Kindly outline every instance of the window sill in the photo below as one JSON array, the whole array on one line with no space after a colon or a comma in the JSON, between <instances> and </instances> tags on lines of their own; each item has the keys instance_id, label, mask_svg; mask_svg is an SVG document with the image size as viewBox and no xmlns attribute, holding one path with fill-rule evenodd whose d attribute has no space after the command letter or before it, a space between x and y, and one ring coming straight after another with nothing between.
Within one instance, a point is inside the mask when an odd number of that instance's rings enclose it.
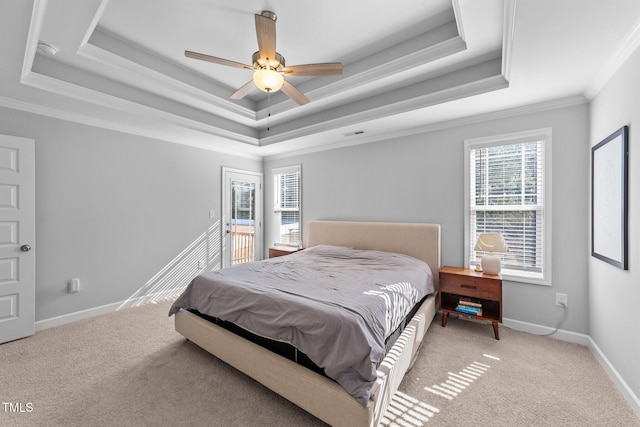
<instances>
[{"instance_id":1,"label":"window sill","mask_svg":"<svg viewBox=\"0 0 640 427\"><path fill-rule=\"evenodd\" d=\"M501 274L503 281L510 281L543 286L551 286L550 280L544 278L537 274L530 273L530 274L519 272L515 273L511 271L507 270L502 270Z\"/></svg>"},{"instance_id":2,"label":"window sill","mask_svg":"<svg viewBox=\"0 0 640 427\"><path fill-rule=\"evenodd\" d=\"M536 285L547 286L552 286L551 282L549 279L542 277L541 274L510 270L503 268L500 274L503 281L508 281L517 282ZM475 269L475 264L471 265L467 265L466 268Z\"/></svg>"}]
</instances>

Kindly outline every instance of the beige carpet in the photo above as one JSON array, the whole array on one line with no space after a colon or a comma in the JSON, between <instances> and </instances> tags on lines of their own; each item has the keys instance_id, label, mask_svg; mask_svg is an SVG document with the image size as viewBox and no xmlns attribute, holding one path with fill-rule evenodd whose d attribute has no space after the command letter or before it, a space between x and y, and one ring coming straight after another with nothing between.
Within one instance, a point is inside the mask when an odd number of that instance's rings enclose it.
<instances>
[{"instance_id":1,"label":"beige carpet","mask_svg":"<svg viewBox=\"0 0 640 427\"><path fill-rule=\"evenodd\" d=\"M321 422L184 339L173 330L173 319L166 316L170 302L164 301L42 331L29 338L0 345L0 426L320 426ZM640 421L586 348L543 337L538 337L501 327L501 341L495 341L489 325L452 318L443 329L437 317L429 331L418 361L403 383L397 401L387 414L386 422L409 426L478 426L640 426Z\"/></svg>"}]
</instances>

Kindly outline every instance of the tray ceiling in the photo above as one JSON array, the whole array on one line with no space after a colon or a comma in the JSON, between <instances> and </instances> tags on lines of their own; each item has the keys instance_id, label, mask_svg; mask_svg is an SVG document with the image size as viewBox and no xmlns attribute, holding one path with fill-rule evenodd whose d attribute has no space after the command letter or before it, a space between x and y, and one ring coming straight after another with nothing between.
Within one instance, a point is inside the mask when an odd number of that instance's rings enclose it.
<instances>
[{"instance_id":1,"label":"tray ceiling","mask_svg":"<svg viewBox=\"0 0 640 427\"><path fill-rule=\"evenodd\" d=\"M422 131L438 124L514 108L551 102L580 103L596 92L612 67L624 60L637 43L640 3L627 0L598 1L454 0L406 0L401 8L389 8L389 2L329 0L314 4L314 10L305 2L274 3L252 0L230 4L221 0L76 0L54 1L37 0L2 4L2 24L19 37L6 50L12 62L2 67L1 105L179 143L250 156L263 157L369 141ZM235 90L252 79L250 71L185 58L186 49L249 64L257 46L253 15L267 9L277 13L277 48L289 65L341 61L344 67L343 75L286 78L312 101L300 107L280 92L268 95L256 89L239 102L228 98ZM43 54L36 49L39 40L57 47L56 55Z\"/></svg>"}]
</instances>

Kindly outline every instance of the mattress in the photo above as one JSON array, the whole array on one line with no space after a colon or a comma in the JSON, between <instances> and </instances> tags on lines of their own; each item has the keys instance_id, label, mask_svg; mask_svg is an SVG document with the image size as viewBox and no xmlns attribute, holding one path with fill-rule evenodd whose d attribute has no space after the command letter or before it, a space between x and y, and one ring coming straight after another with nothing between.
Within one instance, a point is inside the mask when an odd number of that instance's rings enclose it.
<instances>
[{"instance_id":1,"label":"mattress","mask_svg":"<svg viewBox=\"0 0 640 427\"><path fill-rule=\"evenodd\" d=\"M340 247L320 245L283 257L249 263L201 275L194 279L172 307L170 315L181 308L192 310L233 323L256 335L290 344L304 353L364 406L369 399L372 387L376 379L376 370L385 355L385 340L398 326L417 303L435 290L432 273L427 264L410 256L377 251L364 251Z\"/></svg>"},{"instance_id":2,"label":"mattress","mask_svg":"<svg viewBox=\"0 0 640 427\"><path fill-rule=\"evenodd\" d=\"M188 310L192 313L231 332L242 337L298 364L304 367L322 375L327 376L324 370L316 364L304 353L292 345L285 342L275 340L257 335L232 323L201 313L196 310ZM403 322L385 339L385 354L389 354L388 353L425 300L426 298L417 303L405 318Z\"/></svg>"}]
</instances>

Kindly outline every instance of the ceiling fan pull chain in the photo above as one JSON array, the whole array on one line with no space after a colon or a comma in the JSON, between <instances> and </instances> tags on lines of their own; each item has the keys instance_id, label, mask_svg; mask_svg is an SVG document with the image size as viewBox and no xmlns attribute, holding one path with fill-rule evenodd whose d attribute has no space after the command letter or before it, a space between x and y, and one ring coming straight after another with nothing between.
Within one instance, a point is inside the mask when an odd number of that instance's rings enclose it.
<instances>
[{"instance_id":1,"label":"ceiling fan pull chain","mask_svg":"<svg viewBox=\"0 0 640 427\"><path fill-rule=\"evenodd\" d=\"M270 95L271 91L268 91L267 94L268 103L267 122L267 131L270 131L270 115L271 117L270 110Z\"/></svg>"}]
</instances>

